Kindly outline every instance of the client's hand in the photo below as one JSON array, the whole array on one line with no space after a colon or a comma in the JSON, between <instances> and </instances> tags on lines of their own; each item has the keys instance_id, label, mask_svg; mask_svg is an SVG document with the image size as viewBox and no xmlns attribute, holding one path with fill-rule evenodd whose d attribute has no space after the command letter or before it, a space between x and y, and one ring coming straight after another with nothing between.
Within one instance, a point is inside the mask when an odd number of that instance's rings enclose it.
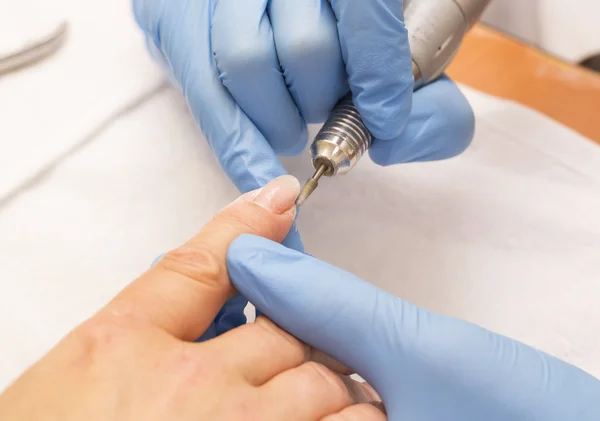
<instances>
[{"instance_id":1,"label":"client's hand","mask_svg":"<svg viewBox=\"0 0 600 421\"><path fill-rule=\"evenodd\" d=\"M295 216L294 200L300 188L296 179L287 176L275 180L261 190L246 194L223 210L190 241L166 255L154 266L130 285L102 310L71 333L0 396L0 419L4 421L23 420L240 420L320 420L343 410L352 403L370 399L359 387L320 364L309 362L314 354L301 343L264 318L203 343L191 342L203 334L227 299L235 295L227 273L225 256L230 243L242 233L251 233L279 242L285 237ZM367 412L377 410L367 405Z\"/></svg>"}]
</instances>

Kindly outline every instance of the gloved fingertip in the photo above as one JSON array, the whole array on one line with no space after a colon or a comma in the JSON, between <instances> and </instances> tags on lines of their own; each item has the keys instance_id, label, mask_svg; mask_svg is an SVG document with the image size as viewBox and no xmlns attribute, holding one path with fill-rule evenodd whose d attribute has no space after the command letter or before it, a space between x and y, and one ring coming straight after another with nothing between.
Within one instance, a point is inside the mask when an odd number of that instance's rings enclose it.
<instances>
[{"instance_id":1,"label":"gloved fingertip","mask_svg":"<svg viewBox=\"0 0 600 421\"><path fill-rule=\"evenodd\" d=\"M306 147L308 140L308 130L306 125L303 121L302 125L303 127L297 135L297 140L288 144L282 144L282 142L276 142L272 141L270 144L277 155L281 157L294 157L299 155L303 152Z\"/></svg>"},{"instance_id":2,"label":"gloved fingertip","mask_svg":"<svg viewBox=\"0 0 600 421\"><path fill-rule=\"evenodd\" d=\"M467 149L473 139L475 123L473 111L469 103L458 87L449 79L445 76L415 92L413 99L413 107L407 124L400 136L392 140L376 139L369 150L370 157L377 165L386 166L402 163L444 160L459 155Z\"/></svg>"},{"instance_id":3,"label":"gloved fingertip","mask_svg":"<svg viewBox=\"0 0 600 421\"><path fill-rule=\"evenodd\" d=\"M291 256L303 256L302 252L294 250L284 244L281 245L268 239L250 234L243 234L238 237L230 244L227 255L227 261L228 269L232 269L231 275L238 274L251 275L252 269L260 266L262 259L266 259L276 261L280 264L287 260ZM244 284L249 279L245 278ZM233 279L236 276L232 276L232 281L235 282ZM240 287L245 287L241 283ZM256 278L252 274L252 278Z\"/></svg>"},{"instance_id":4,"label":"gloved fingertip","mask_svg":"<svg viewBox=\"0 0 600 421\"><path fill-rule=\"evenodd\" d=\"M394 153L394 154L391 153L394 146L392 143L394 141L387 141L375 140L369 150L369 156L372 161L376 164L384 167L396 164L404 163L406 158L403 154Z\"/></svg>"},{"instance_id":5,"label":"gloved fingertip","mask_svg":"<svg viewBox=\"0 0 600 421\"><path fill-rule=\"evenodd\" d=\"M280 326L301 339L327 352L340 353L338 347L347 345L353 347L362 342L369 343L371 332L362 329L366 318L373 318L372 306L382 297L376 288L348 273L302 253L283 247L279 244L263 238L250 235L242 235L231 244L227 258L227 265L231 280L235 287L262 312ZM383 305L384 301L378 303Z\"/></svg>"},{"instance_id":6,"label":"gloved fingertip","mask_svg":"<svg viewBox=\"0 0 600 421\"><path fill-rule=\"evenodd\" d=\"M346 1L329 1L337 19L337 26L341 48L355 105L368 129L376 138L391 139L400 135L410 112L410 106L414 82L408 32L404 22L402 2L396 0L374 1Z\"/></svg>"}]
</instances>

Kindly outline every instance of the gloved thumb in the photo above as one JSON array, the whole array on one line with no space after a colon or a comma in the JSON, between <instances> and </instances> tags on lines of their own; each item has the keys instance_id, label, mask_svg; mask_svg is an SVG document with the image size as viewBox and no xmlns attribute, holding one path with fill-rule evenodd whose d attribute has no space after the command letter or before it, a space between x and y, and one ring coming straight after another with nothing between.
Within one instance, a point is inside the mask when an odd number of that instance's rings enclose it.
<instances>
[{"instance_id":1,"label":"gloved thumb","mask_svg":"<svg viewBox=\"0 0 600 421\"><path fill-rule=\"evenodd\" d=\"M377 389L377 383L382 381L381 375L390 366L381 353L391 346L394 339L386 331L389 325L377 318L395 311L395 297L386 293L350 274L316 259L259 237L244 234L234 241L229 248L227 259L229 276L238 291L253 303L257 309L283 328L302 340L328 354L360 374Z\"/></svg>"},{"instance_id":2,"label":"gloved thumb","mask_svg":"<svg viewBox=\"0 0 600 421\"><path fill-rule=\"evenodd\" d=\"M598 419L598 398L600 394L600 383L590 375L566 363L511 339L493 333L472 324L426 311L391 295L346 272L313 258L262 238L244 235L230 245L227 258L229 276L235 287L263 313L294 336L331 356L358 373L374 387L386 403L389 419L450 419L473 420L540 419L549 420L578 419Z\"/></svg>"}]
</instances>

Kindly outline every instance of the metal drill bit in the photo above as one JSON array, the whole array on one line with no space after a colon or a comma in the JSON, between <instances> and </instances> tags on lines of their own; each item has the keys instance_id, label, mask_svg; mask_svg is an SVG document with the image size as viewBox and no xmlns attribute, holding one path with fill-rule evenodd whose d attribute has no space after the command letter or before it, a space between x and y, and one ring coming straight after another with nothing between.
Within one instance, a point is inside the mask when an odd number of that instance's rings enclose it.
<instances>
[{"instance_id":1,"label":"metal drill bit","mask_svg":"<svg viewBox=\"0 0 600 421\"><path fill-rule=\"evenodd\" d=\"M328 168L326 164L321 164L318 168L315 173L305 184L301 190L295 202L295 206L301 206L311 194L315 191L318 186L318 180L324 175Z\"/></svg>"}]
</instances>

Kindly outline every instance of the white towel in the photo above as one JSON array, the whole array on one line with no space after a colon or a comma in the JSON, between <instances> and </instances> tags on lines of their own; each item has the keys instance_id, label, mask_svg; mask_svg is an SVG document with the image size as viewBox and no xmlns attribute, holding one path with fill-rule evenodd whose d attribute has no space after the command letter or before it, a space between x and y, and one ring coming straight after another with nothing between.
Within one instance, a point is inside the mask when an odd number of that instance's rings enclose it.
<instances>
[{"instance_id":1,"label":"white towel","mask_svg":"<svg viewBox=\"0 0 600 421\"><path fill-rule=\"evenodd\" d=\"M71 1L72 43L62 54L38 68L0 82L1 192L14 192L3 196L0 218L0 387L6 384L59 340L67 331L90 315L147 267L156 256L190 237L217 211L238 194L225 178L177 92L167 89L124 116L64 160L56 157L74 146L110 114L161 82L159 72L147 59L142 41L120 0L81 4ZM467 319L530 344L600 376L600 183L600 148L577 134L526 108L465 89L476 113L478 127L474 144L463 156L449 161L381 168L364 159L352 173L334 180L327 179L302 209L299 224L308 251L426 308ZM292 173L304 179L310 171L307 155L284 161ZM112 33L106 36L104 21L110 17ZM48 105L27 105L28 96ZM55 162L52 171L40 172L48 162ZM19 187L24 180L30 180L25 189Z\"/></svg>"},{"instance_id":2,"label":"white towel","mask_svg":"<svg viewBox=\"0 0 600 421\"><path fill-rule=\"evenodd\" d=\"M63 5L59 1L33 0L0 0L0 57L19 52L51 33L64 21L67 13L63 9Z\"/></svg>"},{"instance_id":3,"label":"white towel","mask_svg":"<svg viewBox=\"0 0 600 421\"><path fill-rule=\"evenodd\" d=\"M162 76L146 53L141 35L133 23L130 2L121 0L105 0L101 2L74 0L18 0L1 0L2 20L11 23L6 32L0 25L0 39L8 32L7 40L0 43L0 54L13 51L48 34L64 19L69 23L68 38L63 48L54 56L22 71L0 77L0 198L10 194L29 181L82 141L117 111L141 96L150 92L162 82Z\"/></svg>"}]
</instances>

